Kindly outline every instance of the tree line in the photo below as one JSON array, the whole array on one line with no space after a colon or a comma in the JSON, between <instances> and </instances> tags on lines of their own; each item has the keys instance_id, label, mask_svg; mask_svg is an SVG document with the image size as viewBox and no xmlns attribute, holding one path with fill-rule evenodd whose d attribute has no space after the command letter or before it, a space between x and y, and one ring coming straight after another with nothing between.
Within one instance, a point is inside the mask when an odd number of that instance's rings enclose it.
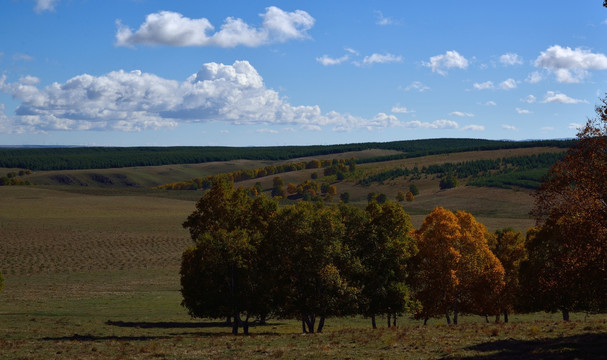
<instances>
[{"instance_id":1,"label":"tree line","mask_svg":"<svg viewBox=\"0 0 607 360\"><path fill-rule=\"evenodd\" d=\"M522 142L473 139L426 139L406 141L360 143L333 145L254 147L84 147L0 148L0 167L9 168L27 168L35 171L95 169L201 163L219 161L227 161L239 159L256 160L269 160L274 161L334 154L372 149L391 150L404 152L396 156L416 157L435 154L467 151L530 147L570 147L571 140L526 141ZM370 159L360 160L360 163L387 160L381 157Z\"/></svg>"},{"instance_id":2,"label":"tree line","mask_svg":"<svg viewBox=\"0 0 607 360\"><path fill-rule=\"evenodd\" d=\"M399 177L405 177L420 178L421 174L430 175L438 175L442 177L466 178L471 177L475 177L479 180L492 178L503 174L522 173L543 169L543 174L547 173L549 168L556 162L564 157L565 153L548 153L509 157L496 159L465 161L463 162L438 164L420 167L415 166L412 168L396 168L387 170L365 177L358 182L362 185L368 186L375 182L381 183L388 180L393 180Z\"/></svg>"}]
</instances>

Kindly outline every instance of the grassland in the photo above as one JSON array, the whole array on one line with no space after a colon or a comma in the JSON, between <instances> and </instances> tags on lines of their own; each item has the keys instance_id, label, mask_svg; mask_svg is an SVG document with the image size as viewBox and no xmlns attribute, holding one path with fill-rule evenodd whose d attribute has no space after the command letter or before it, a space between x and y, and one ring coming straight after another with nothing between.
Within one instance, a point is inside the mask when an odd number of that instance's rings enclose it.
<instances>
[{"instance_id":1,"label":"grassland","mask_svg":"<svg viewBox=\"0 0 607 360\"><path fill-rule=\"evenodd\" d=\"M181 224L194 207L193 201L202 193L194 191L177 192L149 190L148 185L176 179L228 171L241 166L257 167L258 162L236 162L215 164L98 170L103 174L124 174L127 179L136 179L140 186L78 185L59 184L30 187L0 187L0 269L5 277L5 287L0 294L0 359L201 359L259 358L384 359L476 358L583 359L605 358L607 351L607 317L599 315L573 314L571 323L562 323L558 314L513 315L509 324L486 323L484 318L468 316L458 326L446 326L443 319L431 320L427 326L408 318L400 318L398 328L372 330L368 319L355 318L329 319L323 334L301 335L300 323L289 320L271 319L268 325L253 327L251 337L233 337L228 326L217 320L191 319L180 305L179 268L181 252L192 242ZM533 223L526 214L532 203L528 191L461 187L445 191L438 191L438 180L430 177L415 181L421 192L414 202L403 204L417 226L435 205L469 210L492 229L513 226L523 231ZM523 153L534 149L510 150L441 155L361 165L357 171L369 173L391 166L410 166L506 155L503 151ZM398 179L388 183L366 187L357 186L354 179L338 184L339 191L350 191L355 203L363 204L369 191L383 191L391 197L408 185L408 180ZM296 182L309 178L313 169L284 175L285 182ZM89 175L73 172L62 174L85 178ZM48 177L49 173L36 172L31 176ZM270 177L261 180L269 189Z\"/></svg>"}]
</instances>

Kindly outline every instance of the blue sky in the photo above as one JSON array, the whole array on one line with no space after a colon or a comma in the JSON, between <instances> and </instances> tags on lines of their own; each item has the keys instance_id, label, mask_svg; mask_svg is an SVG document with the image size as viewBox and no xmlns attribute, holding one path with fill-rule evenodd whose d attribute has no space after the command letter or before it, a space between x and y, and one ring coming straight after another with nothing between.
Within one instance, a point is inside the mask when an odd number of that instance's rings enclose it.
<instances>
[{"instance_id":1,"label":"blue sky","mask_svg":"<svg viewBox=\"0 0 607 360\"><path fill-rule=\"evenodd\" d=\"M3 0L0 4L0 145L101 145L105 146L198 145L259 146L349 143L447 137L467 137L493 139L546 139L574 137L578 126L594 115L594 107L607 91L607 11L600 0L560 1L528 0L494 1L272 1L30 0Z\"/></svg>"}]
</instances>

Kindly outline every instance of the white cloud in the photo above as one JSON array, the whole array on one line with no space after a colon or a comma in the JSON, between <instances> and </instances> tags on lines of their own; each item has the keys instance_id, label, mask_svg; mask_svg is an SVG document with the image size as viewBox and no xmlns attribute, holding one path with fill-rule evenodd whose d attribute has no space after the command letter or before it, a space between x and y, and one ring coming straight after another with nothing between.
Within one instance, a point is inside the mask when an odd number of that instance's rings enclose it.
<instances>
[{"instance_id":1,"label":"white cloud","mask_svg":"<svg viewBox=\"0 0 607 360\"><path fill-rule=\"evenodd\" d=\"M516 126L508 125L504 124L503 126L502 124L502 129L510 131L518 131L518 128L514 127Z\"/></svg>"},{"instance_id":2,"label":"white cloud","mask_svg":"<svg viewBox=\"0 0 607 360\"><path fill-rule=\"evenodd\" d=\"M417 81L415 81L413 82L405 88L406 91L417 90L415 91L424 92L430 90L430 87L427 86L422 83L423 82Z\"/></svg>"},{"instance_id":3,"label":"white cloud","mask_svg":"<svg viewBox=\"0 0 607 360\"><path fill-rule=\"evenodd\" d=\"M404 114L409 113L413 113L416 111L412 110L411 110L406 107L401 107L393 106L391 110L392 113L404 113Z\"/></svg>"},{"instance_id":4,"label":"white cloud","mask_svg":"<svg viewBox=\"0 0 607 360\"><path fill-rule=\"evenodd\" d=\"M265 128L263 129L259 129L255 131L258 133L264 133L273 134L277 134L280 132L278 131L273 129L269 129Z\"/></svg>"},{"instance_id":5,"label":"white cloud","mask_svg":"<svg viewBox=\"0 0 607 360\"><path fill-rule=\"evenodd\" d=\"M568 129L577 130L579 130L583 128L584 126L583 124L577 123L570 123L568 127Z\"/></svg>"},{"instance_id":6,"label":"white cloud","mask_svg":"<svg viewBox=\"0 0 607 360\"><path fill-rule=\"evenodd\" d=\"M492 101L488 101L484 104L487 106L495 106L497 105L496 102Z\"/></svg>"},{"instance_id":7,"label":"white cloud","mask_svg":"<svg viewBox=\"0 0 607 360\"><path fill-rule=\"evenodd\" d=\"M54 11L56 4L60 1L58 0L36 0L36 6L34 7L34 11L38 13L41 13L45 11Z\"/></svg>"},{"instance_id":8,"label":"white cloud","mask_svg":"<svg viewBox=\"0 0 607 360\"><path fill-rule=\"evenodd\" d=\"M384 113L378 113L372 120L368 125L368 127L373 127L382 128L400 126L401 124L397 117L393 115L389 115Z\"/></svg>"},{"instance_id":9,"label":"white cloud","mask_svg":"<svg viewBox=\"0 0 607 360\"><path fill-rule=\"evenodd\" d=\"M514 53L507 53L500 56L500 61L502 64L511 66L514 65L519 65L523 63L523 60L518 54Z\"/></svg>"},{"instance_id":10,"label":"white cloud","mask_svg":"<svg viewBox=\"0 0 607 360\"><path fill-rule=\"evenodd\" d=\"M222 134L228 134L230 133L229 130L224 129L219 131L221 135Z\"/></svg>"},{"instance_id":11,"label":"white cloud","mask_svg":"<svg viewBox=\"0 0 607 360\"><path fill-rule=\"evenodd\" d=\"M385 17L381 11L376 10L374 12L376 16L376 24L382 26L392 25L396 24L395 20L389 17Z\"/></svg>"},{"instance_id":12,"label":"white cloud","mask_svg":"<svg viewBox=\"0 0 607 360\"><path fill-rule=\"evenodd\" d=\"M430 62L423 62L424 66L430 67L434 73L436 72L442 75L446 75L448 69L455 68L466 69L468 66L468 60L456 51L447 51L445 54L434 56L430 58Z\"/></svg>"},{"instance_id":13,"label":"white cloud","mask_svg":"<svg viewBox=\"0 0 607 360\"><path fill-rule=\"evenodd\" d=\"M485 130L485 126L481 125L477 125L471 124L472 125L468 125L462 128L462 131L483 131Z\"/></svg>"},{"instance_id":14,"label":"white cloud","mask_svg":"<svg viewBox=\"0 0 607 360\"><path fill-rule=\"evenodd\" d=\"M355 55L357 56L361 54L357 51L351 48L346 47L345 49L344 47L345 50L351 54Z\"/></svg>"},{"instance_id":15,"label":"white cloud","mask_svg":"<svg viewBox=\"0 0 607 360\"><path fill-rule=\"evenodd\" d=\"M451 112L449 115L453 116L464 117L474 117L474 114L470 113L463 112L457 111L453 111L455 112Z\"/></svg>"},{"instance_id":16,"label":"white cloud","mask_svg":"<svg viewBox=\"0 0 607 360\"><path fill-rule=\"evenodd\" d=\"M562 93L558 93L551 91L547 91L546 95L545 95L543 103L553 103L568 104L587 103L587 101L585 100L578 99L572 98Z\"/></svg>"},{"instance_id":17,"label":"white cloud","mask_svg":"<svg viewBox=\"0 0 607 360\"><path fill-rule=\"evenodd\" d=\"M565 83L576 83L580 82L589 76L588 70L603 70L607 69L607 56L599 53L593 53L589 50L579 48L573 49L569 47L564 48L558 45L554 45L543 52L535 61L535 66L546 69L553 72L556 76L558 82Z\"/></svg>"},{"instance_id":18,"label":"white cloud","mask_svg":"<svg viewBox=\"0 0 607 360\"><path fill-rule=\"evenodd\" d=\"M10 94L21 103L16 110L16 116L10 118L14 132L18 128L33 132L60 130L106 130L129 131L175 127L184 122L223 122L231 124L264 125L296 125L311 128L331 127L338 131L346 131L358 128L380 128L400 125L396 116L381 113L371 119L338 113L333 111L323 114L317 105L291 105L274 90L266 88L260 75L247 61L237 61L232 65L210 63L204 64L198 73L192 75L182 82L139 71L114 71L102 76L79 75L62 84L56 83L38 89L35 77L23 77L20 82L6 83L6 76L0 76L0 91Z\"/></svg>"},{"instance_id":19,"label":"white cloud","mask_svg":"<svg viewBox=\"0 0 607 360\"><path fill-rule=\"evenodd\" d=\"M135 32L117 19L116 46L134 46L138 44L153 45L186 46L204 46L235 47L240 45L255 47L272 43L285 42L292 39L303 39L308 37L307 31L313 27L315 19L303 10L297 10L293 12L286 12L274 6L269 6L264 14L260 14L263 20L261 27L257 28L251 26L238 18L228 17L217 32L213 33L214 27L207 18L193 19L185 17L179 13L168 11L162 11L148 15L144 23Z\"/></svg>"},{"instance_id":20,"label":"white cloud","mask_svg":"<svg viewBox=\"0 0 607 360\"><path fill-rule=\"evenodd\" d=\"M541 81L543 78L543 76L538 72L536 71L532 73L527 77L526 81L533 84L533 83L537 83Z\"/></svg>"},{"instance_id":21,"label":"white cloud","mask_svg":"<svg viewBox=\"0 0 607 360\"><path fill-rule=\"evenodd\" d=\"M521 102L525 102L526 103L531 104L536 102L536 97L533 95L528 95L525 99L521 99Z\"/></svg>"},{"instance_id":22,"label":"white cloud","mask_svg":"<svg viewBox=\"0 0 607 360\"><path fill-rule=\"evenodd\" d=\"M515 80L511 78L510 78L500 83L500 88L504 90L508 90L515 89L517 86L517 84Z\"/></svg>"},{"instance_id":23,"label":"white cloud","mask_svg":"<svg viewBox=\"0 0 607 360\"><path fill-rule=\"evenodd\" d=\"M437 129L457 129L459 126L457 122L449 120L438 120L431 122L423 122L416 120L408 122L403 124L404 127L413 128Z\"/></svg>"},{"instance_id":24,"label":"white cloud","mask_svg":"<svg viewBox=\"0 0 607 360\"><path fill-rule=\"evenodd\" d=\"M348 60L349 56L345 55L339 58L332 58L327 55L323 55L322 57L317 57L316 60L318 62L325 66L339 65L340 64Z\"/></svg>"},{"instance_id":25,"label":"white cloud","mask_svg":"<svg viewBox=\"0 0 607 360\"><path fill-rule=\"evenodd\" d=\"M518 108L518 107L515 109L518 114L531 114L531 111L526 109Z\"/></svg>"},{"instance_id":26,"label":"white cloud","mask_svg":"<svg viewBox=\"0 0 607 360\"><path fill-rule=\"evenodd\" d=\"M487 81L483 83L474 83L473 86L475 89L480 90L484 90L493 89L494 87L493 82L491 81Z\"/></svg>"},{"instance_id":27,"label":"white cloud","mask_svg":"<svg viewBox=\"0 0 607 360\"><path fill-rule=\"evenodd\" d=\"M379 54L375 53L369 56L365 56L363 60L363 64L368 65L370 65L376 63L387 63L402 62L402 56L397 56L389 53L383 54Z\"/></svg>"}]
</instances>

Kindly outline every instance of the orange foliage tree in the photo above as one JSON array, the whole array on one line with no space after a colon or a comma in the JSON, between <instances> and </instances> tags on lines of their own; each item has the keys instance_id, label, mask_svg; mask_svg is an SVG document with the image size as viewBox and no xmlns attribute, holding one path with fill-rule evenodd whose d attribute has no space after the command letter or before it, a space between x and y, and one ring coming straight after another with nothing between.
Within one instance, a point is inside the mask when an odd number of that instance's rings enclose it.
<instances>
[{"instance_id":1,"label":"orange foliage tree","mask_svg":"<svg viewBox=\"0 0 607 360\"><path fill-rule=\"evenodd\" d=\"M497 314L499 310L496 305L496 299L504 286L504 269L489 247L487 241L487 228L475 220L471 214L461 211L454 213L439 206L426 217L420 229L414 232L419 252L414 259L415 267L413 284L416 298L422 305L422 309L415 316L426 319L445 315L450 324L450 314L453 310L453 321L457 324L459 312L483 315Z\"/></svg>"},{"instance_id":2,"label":"orange foliage tree","mask_svg":"<svg viewBox=\"0 0 607 360\"><path fill-rule=\"evenodd\" d=\"M589 120L577 135L578 140L565 157L551 168L545 181L535 194L535 206L532 213L536 217L538 229L536 234L530 237L528 247L548 250L531 252L525 268L534 272L525 271L530 278L524 280L530 290L543 289L559 296L543 296L539 293L534 304L527 300L527 304L545 310L561 310L566 321L569 311L607 311L607 180L607 99L603 98L596 110L597 117ZM550 252L550 259L545 256L546 251ZM533 292L527 291L528 295L534 296Z\"/></svg>"}]
</instances>

